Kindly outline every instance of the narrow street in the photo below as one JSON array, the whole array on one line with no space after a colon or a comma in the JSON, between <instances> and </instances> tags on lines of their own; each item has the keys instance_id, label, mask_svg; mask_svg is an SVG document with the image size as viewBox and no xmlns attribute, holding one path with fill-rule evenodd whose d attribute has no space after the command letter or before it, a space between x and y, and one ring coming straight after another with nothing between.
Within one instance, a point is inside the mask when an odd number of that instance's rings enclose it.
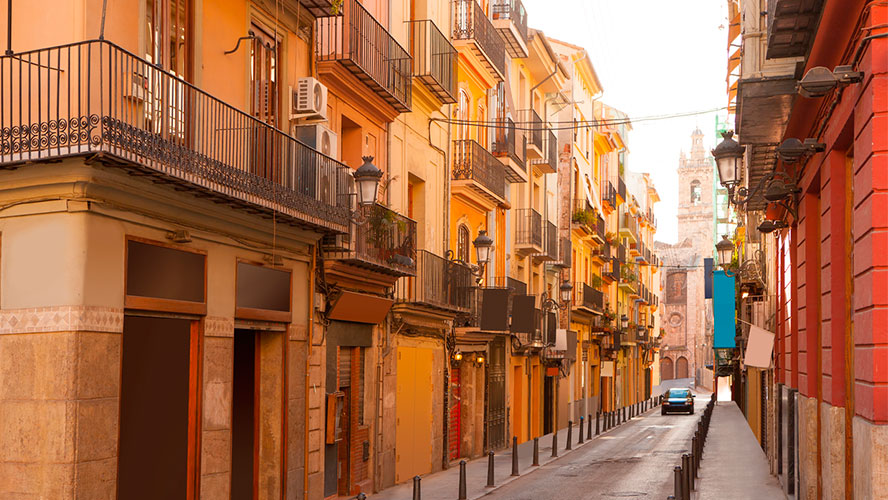
<instances>
[{"instance_id":1,"label":"narrow street","mask_svg":"<svg viewBox=\"0 0 888 500\"><path fill-rule=\"evenodd\" d=\"M538 470L524 476L493 492L484 498L513 500L627 498L648 498L663 499L672 494L673 482L672 469L680 460L681 454L689 451L689 443L697 420L708 399L708 395L697 395L695 415L679 414L661 415L657 409L612 430L564 457L543 466Z\"/></svg>"}]
</instances>

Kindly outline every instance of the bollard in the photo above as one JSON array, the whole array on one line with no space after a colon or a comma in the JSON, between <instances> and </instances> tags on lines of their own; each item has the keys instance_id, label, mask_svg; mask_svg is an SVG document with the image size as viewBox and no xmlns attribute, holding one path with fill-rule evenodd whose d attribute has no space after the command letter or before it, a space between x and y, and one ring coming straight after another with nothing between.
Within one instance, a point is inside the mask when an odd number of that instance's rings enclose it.
<instances>
[{"instance_id":1,"label":"bollard","mask_svg":"<svg viewBox=\"0 0 888 500\"><path fill-rule=\"evenodd\" d=\"M677 500L683 500L684 496L682 492L682 470L681 466L674 466L674 495Z\"/></svg>"},{"instance_id":2,"label":"bollard","mask_svg":"<svg viewBox=\"0 0 888 500\"><path fill-rule=\"evenodd\" d=\"M681 455L682 479L682 488L683 500L690 500L690 472L689 468L690 462L690 455L686 453Z\"/></svg>"},{"instance_id":3,"label":"bollard","mask_svg":"<svg viewBox=\"0 0 888 500\"><path fill-rule=\"evenodd\" d=\"M690 453L688 459L688 471L687 473L689 485L689 491L696 491L695 482L695 473L694 466L695 458L693 453Z\"/></svg>"},{"instance_id":4,"label":"bollard","mask_svg":"<svg viewBox=\"0 0 888 500\"><path fill-rule=\"evenodd\" d=\"M592 416L590 413L587 417L588 426L587 433L587 439L591 441L592 435Z\"/></svg>"},{"instance_id":5,"label":"bollard","mask_svg":"<svg viewBox=\"0 0 888 500\"><path fill-rule=\"evenodd\" d=\"M512 447L512 471L511 476L519 476L518 450L517 449L517 436L513 436Z\"/></svg>"},{"instance_id":6,"label":"bollard","mask_svg":"<svg viewBox=\"0 0 888 500\"><path fill-rule=\"evenodd\" d=\"M699 450L698 449L698 443L696 435L692 437L692 456L694 459L692 463L692 477L697 477L697 458Z\"/></svg>"},{"instance_id":7,"label":"bollard","mask_svg":"<svg viewBox=\"0 0 888 500\"><path fill-rule=\"evenodd\" d=\"M572 448L572 428L573 422L569 419L568 424L567 441L566 450L571 450Z\"/></svg>"},{"instance_id":8,"label":"bollard","mask_svg":"<svg viewBox=\"0 0 888 500\"><path fill-rule=\"evenodd\" d=\"M466 461L462 459L459 463L460 470L459 483L459 493L458 500L467 500L466 483Z\"/></svg>"},{"instance_id":9,"label":"bollard","mask_svg":"<svg viewBox=\"0 0 888 500\"><path fill-rule=\"evenodd\" d=\"M539 466L539 439L540 438L536 437L533 440L533 461L532 466Z\"/></svg>"},{"instance_id":10,"label":"bollard","mask_svg":"<svg viewBox=\"0 0 888 500\"><path fill-rule=\"evenodd\" d=\"M553 433L551 458L552 457L558 457L558 442L557 438L558 434L557 428Z\"/></svg>"},{"instance_id":11,"label":"bollard","mask_svg":"<svg viewBox=\"0 0 888 500\"><path fill-rule=\"evenodd\" d=\"M413 495L412 500L421 500L421 477L417 475L413 479Z\"/></svg>"},{"instance_id":12,"label":"bollard","mask_svg":"<svg viewBox=\"0 0 888 500\"><path fill-rule=\"evenodd\" d=\"M579 419L578 436L578 444L580 444L584 443L584 417L580 415Z\"/></svg>"},{"instance_id":13,"label":"bollard","mask_svg":"<svg viewBox=\"0 0 888 500\"><path fill-rule=\"evenodd\" d=\"M596 421L595 419L596 426L596 430L595 434L598 435L600 434L600 411L597 411L596 414Z\"/></svg>"},{"instance_id":14,"label":"bollard","mask_svg":"<svg viewBox=\"0 0 888 500\"><path fill-rule=\"evenodd\" d=\"M495 465L494 452L489 450L488 455L488 469L487 482L486 487L495 487Z\"/></svg>"},{"instance_id":15,"label":"bollard","mask_svg":"<svg viewBox=\"0 0 888 500\"><path fill-rule=\"evenodd\" d=\"M623 407L622 410L622 423L625 423L627 420L626 415L627 411L626 407Z\"/></svg>"}]
</instances>

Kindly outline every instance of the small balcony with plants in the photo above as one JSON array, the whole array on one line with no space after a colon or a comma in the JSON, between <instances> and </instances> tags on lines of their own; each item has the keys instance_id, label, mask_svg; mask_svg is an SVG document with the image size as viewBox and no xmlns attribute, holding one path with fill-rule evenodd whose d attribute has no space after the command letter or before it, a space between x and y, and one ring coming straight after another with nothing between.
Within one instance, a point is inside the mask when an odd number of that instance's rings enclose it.
<instances>
[{"instance_id":1,"label":"small balcony with plants","mask_svg":"<svg viewBox=\"0 0 888 500\"><path fill-rule=\"evenodd\" d=\"M619 288L631 295L637 294L639 288L638 275L627 266L622 267L620 274Z\"/></svg>"},{"instance_id":2,"label":"small balcony with plants","mask_svg":"<svg viewBox=\"0 0 888 500\"><path fill-rule=\"evenodd\" d=\"M491 8L493 25L497 29L511 58L526 58L528 54L527 42L528 38L528 16L521 0L492 0Z\"/></svg>"},{"instance_id":3,"label":"small balcony with plants","mask_svg":"<svg viewBox=\"0 0 888 500\"><path fill-rule=\"evenodd\" d=\"M591 204L585 199L572 199L571 223L573 227L586 235L591 237L595 230L599 218Z\"/></svg>"},{"instance_id":4,"label":"small balcony with plants","mask_svg":"<svg viewBox=\"0 0 888 500\"><path fill-rule=\"evenodd\" d=\"M346 237L324 240L325 257L384 274L396 276L416 276L416 249L417 227L416 222L380 204L368 206L359 206L356 220L352 224L352 229Z\"/></svg>"}]
</instances>

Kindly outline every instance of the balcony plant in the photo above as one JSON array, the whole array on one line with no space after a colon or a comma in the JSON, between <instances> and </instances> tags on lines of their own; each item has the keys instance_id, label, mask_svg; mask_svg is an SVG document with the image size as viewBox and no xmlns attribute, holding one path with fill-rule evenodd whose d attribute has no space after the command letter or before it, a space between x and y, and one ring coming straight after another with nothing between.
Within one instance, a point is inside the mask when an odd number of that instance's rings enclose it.
<instances>
[{"instance_id":1,"label":"balcony plant","mask_svg":"<svg viewBox=\"0 0 888 500\"><path fill-rule=\"evenodd\" d=\"M578 209L573 213L572 218L572 222L588 226L594 226L597 222L597 216L594 211L583 209Z\"/></svg>"},{"instance_id":2,"label":"balcony plant","mask_svg":"<svg viewBox=\"0 0 888 500\"><path fill-rule=\"evenodd\" d=\"M602 279L600 275L594 274L591 279L591 286L597 290L600 290L603 283Z\"/></svg>"},{"instance_id":3,"label":"balcony plant","mask_svg":"<svg viewBox=\"0 0 888 500\"><path fill-rule=\"evenodd\" d=\"M607 232L605 235L605 241L609 244L613 244L616 240L616 234L612 232Z\"/></svg>"}]
</instances>

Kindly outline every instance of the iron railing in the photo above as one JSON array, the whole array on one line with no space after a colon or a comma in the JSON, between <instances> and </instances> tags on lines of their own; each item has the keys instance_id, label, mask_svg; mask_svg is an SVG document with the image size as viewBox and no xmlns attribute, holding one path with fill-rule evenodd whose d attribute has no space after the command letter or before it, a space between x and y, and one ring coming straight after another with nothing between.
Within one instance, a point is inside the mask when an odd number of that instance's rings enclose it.
<instances>
[{"instance_id":1,"label":"iron railing","mask_svg":"<svg viewBox=\"0 0 888 500\"><path fill-rule=\"evenodd\" d=\"M517 295L527 295L527 284L524 282L514 278L500 276L493 279L491 286L497 288L507 288L512 291L512 294Z\"/></svg>"},{"instance_id":2,"label":"iron railing","mask_svg":"<svg viewBox=\"0 0 888 500\"><path fill-rule=\"evenodd\" d=\"M458 140L453 142L453 161L452 180L471 180L475 181L501 199L505 199L505 178L504 167L501 162L475 140Z\"/></svg>"},{"instance_id":3,"label":"iron railing","mask_svg":"<svg viewBox=\"0 0 888 500\"><path fill-rule=\"evenodd\" d=\"M548 220L545 225L545 257L549 260L555 261L559 259L558 244L558 228L556 224Z\"/></svg>"},{"instance_id":4,"label":"iron railing","mask_svg":"<svg viewBox=\"0 0 888 500\"><path fill-rule=\"evenodd\" d=\"M610 205L610 207L614 209L617 207L616 196L617 195L616 190L611 182L607 181L603 194L602 201Z\"/></svg>"},{"instance_id":5,"label":"iron railing","mask_svg":"<svg viewBox=\"0 0 888 500\"><path fill-rule=\"evenodd\" d=\"M620 228L621 232L626 232L630 233L633 239L638 240L638 228L636 219L628 212L623 214Z\"/></svg>"},{"instance_id":6,"label":"iron railing","mask_svg":"<svg viewBox=\"0 0 888 500\"><path fill-rule=\"evenodd\" d=\"M357 262L392 272L393 274L414 275L416 270L416 243L417 227L416 222L382 205L376 204L371 206L357 208L360 216L359 222L353 223L347 244L327 252L328 258Z\"/></svg>"},{"instance_id":7,"label":"iron railing","mask_svg":"<svg viewBox=\"0 0 888 500\"><path fill-rule=\"evenodd\" d=\"M587 232L591 234L598 223L599 219L592 205L584 198L580 199L573 199L572 201L571 222L580 226Z\"/></svg>"},{"instance_id":8,"label":"iron railing","mask_svg":"<svg viewBox=\"0 0 888 500\"><path fill-rule=\"evenodd\" d=\"M626 261L626 249L624 245L620 243L617 247L617 253L616 257L621 263L625 263Z\"/></svg>"},{"instance_id":9,"label":"iron railing","mask_svg":"<svg viewBox=\"0 0 888 500\"><path fill-rule=\"evenodd\" d=\"M532 208L515 209L515 223L516 227L515 240L515 245L530 246L534 246L539 248L543 248L543 226L541 214Z\"/></svg>"},{"instance_id":10,"label":"iron railing","mask_svg":"<svg viewBox=\"0 0 888 500\"><path fill-rule=\"evenodd\" d=\"M491 7L493 19L510 19L523 39L527 41L529 36L528 27L527 13L521 0L494 0Z\"/></svg>"},{"instance_id":11,"label":"iron railing","mask_svg":"<svg viewBox=\"0 0 888 500\"><path fill-rule=\"evenodd\" d=\"M618 179L618 184L617 193L619 196L623 201L627 201L626 194L626 186L624 181L622 177L621 177L619 178Z\"/></svg>"},{"instance_id":12,"label":"iron railing","mask_svg":"<svg viewBox=\"0 0 888 500\"><path fill-rule=\"evenodd\" d=\"M544 135L544 158L545 162L553 171L557 171L559 158L558 151L558 142L556 134L552 130L548 130Z\"/></svg>"},{"instance_id":13,"label":"iron railing","mask_svg":"<svg viewBox=\"0 0 888 500\"><path fill-rule=\"evenodd\" d=\"M494 133L494 138L492 150L494 156L513 160L521 170L526 172L525 151L525 145L523 140L519 140L519 136L523 138L523 134L519 134L515 126L514 122L510 117L497 121ZM510 182L517 182L517 180L510 180Z\"/></svg>"},{"instance_id":14,"label":"iron railing","mask_svg":"<svg viewBox=\"0 0 888 500\"><path fill-rule=\"evenodd\" d=\"M341 7L341 15L316 19L316 53L318 62L332 61L341 63L388 103L401 112L410 112L412 102L412 59L410 55L372 15L361 4L358 0L343 0Z\"/></svg>"},{"instance_id":15,"label":"iron railing","mask_svg":"<svg viewBox=\"0 0 888 500\"><path fill-rule=\"evenodd\" d=\"M593 250L593 255L594 255L606 261L610 260L611 256L611 246L606 243L599 246Z\"/></svg>"},{"instance_id":16,"label":"iron railing","mask_svg":"<svg viewBox=\"0 0 888 500\"><path fill-rule=\"evenodd\" d=\"M85 155L114 158L113 164L145 173L216 200L252 210L270 213L327 231L342 233L347 231L352 178L349 168L309 147L285 133L229 105L159 67L108 41L87 41L0 56L0 164L7 166Z\"/></svg>"},{"instance_id":17,"label":"iron railing","mask_svg":"<svg viewBox=\"0 0 888 500\"><path fill-rule=\"evenodd\" d=\"M604 306L604 293L589 285L584 282L574 283L574 301L573 305L576 307L585 307L592 310L598 311L602 311Z\"/></svg>"},{"instance_id":18,"label":"iron railing","mask_svg":"<svg viewBox=\"0 0 888 500\"><path fill-rule=\"evenodd\" d=\"M453 0L453 40L473 40L480 50L480 55L488 62L491 71L497 74L497 79L502 79L505 74L505 67L506 61L504 45L497 31L477 0Z\"/></svg>"},{"instance_id":19,"label":"iron railing","mask_svg":"<svg viewBox=\"0 0 888 500\"><path fill-rule=\"evenodd\" d=\"M413 59L413 75L425 84L434 95L443 103L456 103L456 74L457 52L448 39L431 20L410 21L410 46Z\"/></svg>"},{"instance_id":20,"label":"iron railing","mask_svg":"<svg viewBox=\"0 0 888 500\"><path fill-rule=\"evenodd\" d=\"M416 276L403 277L398 281L395 293L396 300L400 302L421 304L447 310L466 311L470 309L475 287L474 277L467 266L457 262L453 262L425 250L419 250L416 254Z\"/></svg>"},{"instance_id":21,"label":"iron railing","mask_svg":"<svg viewBox=\"0 0 888 500\"><path fill-rule=\"evenodd\" d=\"M606 224L604 218L599 215L595 228L595 233L599 238L602 242L606 241Z\"/></svg>"},{"instance_id":22,"label":"iron railing","mask_svg":"<svg viewBox=\"0 0 888 500\"><path fill-rule=\"evenodd\" d=\"M535 146L542 154L544 151L544 136L545 128L542 119L534 109L527 109L518 111L518 119L521 126L525 131L527 146Z\"/></svg>"}]
</instances>

